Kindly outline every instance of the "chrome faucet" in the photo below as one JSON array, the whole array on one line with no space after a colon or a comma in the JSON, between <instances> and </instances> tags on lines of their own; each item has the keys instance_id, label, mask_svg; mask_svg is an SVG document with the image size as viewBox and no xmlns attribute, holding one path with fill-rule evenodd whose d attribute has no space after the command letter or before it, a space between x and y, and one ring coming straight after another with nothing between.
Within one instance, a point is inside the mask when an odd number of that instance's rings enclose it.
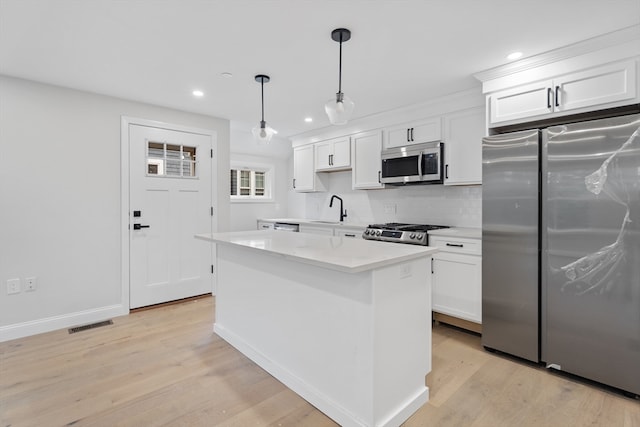
<instances>
[{"instance_id":1,"label":"chrome faucet","mask_svg":"<svg viewBox=\"0 0 640 427\"><path fill-rule=\"evenodd\" d=\"M333 207L332 206L334 199L338 199L340 202L340 221L343 222L344 218L347 217L347 213L346 210L343 209L343 199L335 195L332 195L329 207Z\"/></svg>"}]
</instances>

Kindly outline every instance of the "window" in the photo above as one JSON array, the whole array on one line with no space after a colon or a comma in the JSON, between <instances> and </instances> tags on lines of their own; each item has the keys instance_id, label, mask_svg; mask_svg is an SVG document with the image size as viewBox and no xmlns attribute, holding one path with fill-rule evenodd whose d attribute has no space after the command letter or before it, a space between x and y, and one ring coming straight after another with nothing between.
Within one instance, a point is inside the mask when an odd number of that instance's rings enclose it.
<instances>
[{"instance_id":1,"label":"window","mask_svg":"<svg viewBox=\"0 0 640 427\"><path fill-rule=\"evenodd\" d=\"M230 170L230 193L232 201L271 201L271 181L272 169L269 165L238 166Z\"/></svg>"},{"instance_id":2,"label":"window","mask_svg":"<svg viewBox=\"0 0 640 427\"><path fill-rule=\"evenodd\" d=\"M193 147L156 142L149 141L147 148L147 176L163 176L175 178L192 178L197 177L196 170L196 147Z\"/></svg>"}]
</instances>

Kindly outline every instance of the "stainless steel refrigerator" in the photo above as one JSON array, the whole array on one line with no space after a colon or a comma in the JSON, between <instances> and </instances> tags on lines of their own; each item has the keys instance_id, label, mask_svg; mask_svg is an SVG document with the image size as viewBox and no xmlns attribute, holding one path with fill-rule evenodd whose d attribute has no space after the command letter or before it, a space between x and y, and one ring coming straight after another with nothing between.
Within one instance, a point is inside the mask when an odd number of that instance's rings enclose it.
<instances>
[{"instance_id":1,"label":"stainless steel refrigerator","mask_svg":"<svg viewBox=\"0 0 640 427\"><path fill-rule=\"evenodd\" d=\"M640 114L629 115L496 135L483 139L483 306L483 346L494 349L615 387L634 394L640 394Z\"/></svg>"}]
</instances>

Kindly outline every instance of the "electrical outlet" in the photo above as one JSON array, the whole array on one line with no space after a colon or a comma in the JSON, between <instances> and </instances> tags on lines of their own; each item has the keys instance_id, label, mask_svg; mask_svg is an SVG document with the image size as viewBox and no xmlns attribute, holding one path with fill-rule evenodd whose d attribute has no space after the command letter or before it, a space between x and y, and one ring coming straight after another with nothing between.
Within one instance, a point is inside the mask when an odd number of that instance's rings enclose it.
<instances>
[{"instance_id":1,"label":"electrical outlet","mask_svg":"<svg viewBox=\"0 0 640 427\"><path fill-rule=\"evenodd\" d=\"M37 288L37 278L35 277L27 277L29 278L25 278L25 291L35 291Z\"/></svg>"},{"instance_id":2,"label":"electrical outlet","mask_svg":"<svg viewBox=\"0 0 640 427\"><path fill-rule=\"evenodd\" d=\"M11 279L7 280L7 294L16 294L21 292L21 283L19 278L17 279Z\"/></svg>"},{"instance_id":3,"label":"electrical outlet","mask_svg":"<svg viewBox=\"0 0 640 427\"><path fill-rule=\"evenodd\" d=\"M384 213L387 214L395 214L397 209L397 205L395 204L384 204L383 209L384 207Z\"/></svg>"}]
</instances>

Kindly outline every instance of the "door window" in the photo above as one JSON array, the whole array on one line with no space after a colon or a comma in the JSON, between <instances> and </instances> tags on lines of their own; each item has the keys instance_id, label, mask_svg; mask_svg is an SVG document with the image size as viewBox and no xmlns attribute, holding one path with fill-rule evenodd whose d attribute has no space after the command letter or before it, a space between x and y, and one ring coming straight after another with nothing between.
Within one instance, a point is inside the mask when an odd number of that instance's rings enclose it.
<instances>
[{"instance_id":1,"label":"door window","mask_svg":"<svg viewBox=\"0 0 640 427\"><path fill-rule=\"evenodd\" d=\"M147 164L147 176L162 176L174 178L197 178L196 161L196 147L181 145L170 144L159 142L147 141L147 154L146 158Z\"/></svg>"}]
</instances>

